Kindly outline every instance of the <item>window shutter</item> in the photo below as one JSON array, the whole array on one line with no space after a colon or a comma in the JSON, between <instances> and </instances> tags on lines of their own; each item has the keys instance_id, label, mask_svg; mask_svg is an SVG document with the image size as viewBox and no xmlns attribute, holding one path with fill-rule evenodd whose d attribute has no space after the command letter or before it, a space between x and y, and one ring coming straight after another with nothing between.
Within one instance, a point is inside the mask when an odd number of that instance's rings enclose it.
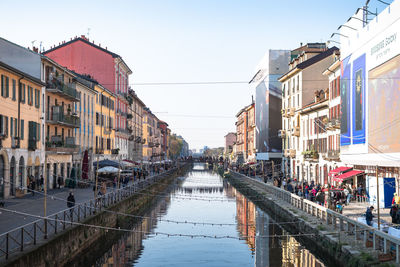
<instances>
[{"instance_id":1,"label":"window shutter","mask_svg":"<svg viewBox=\"0 0 400 267\"><path fill-rule=\"evenodd\" d=\"M12 100L14 100L15 102L16 98L16 80L13 79L12 82Z\"/></svg>"},{"instance_id":2,"label":"window shutter","mask_svg":"<svg viewBox=\"0 0 400 267\"><path fill-rule=\"evenodd\" d=\"M21 119L21 131L20 129L21 136L21 140L24 140L24 120Z\"/></svg>"},{"instance_id":3,"label":"window shutter","mask_svg":"<svg viewBox=\"0 0 400 267\"><path fill-rule=\"evenodd\" d=\"M13 137L14 136L13 133L14 128L13 125L14 121L12 117L10 117L10 136Z\"/></svg>"},{"instance_id":4,"label":"window shutter","mask_svg":"<svg viewBox=\"0 0 400 267\"><path fill-rule=\"evenodd\" d=\"M4 129L4 133L7 137L8 135L8 117L4 116L4 124L3 122Z\"/></svg>"},{"instance_id":5,"label":"window shutter","mask_svg":"<svg viewBox=\"0 0 400 267\"><path fill-rule=\"evenodd\" d=\"M9 77L5 77L6 83L5 97L9 97Z\"/></svg>"},{"instance_id":6,"label":"window shutter","mask_svg":"<svg viewBox=\"0 0 400 267\"><path fill-rule=\"evenodd\" d=\"M1 96L4 96L4 75L1 75Z\"/></svg>"},{"instance_id":7,"label":"window shutter","mask_svg":"<svg viewBox=\"0 0 400 267\"><path fill-rule=\"evenodd\" d=\"M35 141L40 141L40 125L38 122L36 125L37 132L37 136L36 134L37 137L37 140Z\"/></svg>"}]
</instances>

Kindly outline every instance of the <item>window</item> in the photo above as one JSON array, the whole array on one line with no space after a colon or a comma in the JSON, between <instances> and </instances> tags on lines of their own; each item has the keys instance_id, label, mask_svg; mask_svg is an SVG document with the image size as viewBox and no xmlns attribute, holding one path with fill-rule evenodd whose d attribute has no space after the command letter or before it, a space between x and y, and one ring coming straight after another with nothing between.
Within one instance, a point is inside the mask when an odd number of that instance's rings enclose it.
<instances>
[{"instance_id":1,"label":"window","mask_svg":"<svg viewBox=\"0 0 400 267\"><path fill-rule=\"evenodd\" d=\"M10 96L9 95L9 77L5 76L6 75L1 75L1 96L6 97Z\"/></svg>"},{"instance_id":2,"label":"window","mask_svg":"<svg viewBox=\"0 0 400 267\"><path fill-rule=\"evenodd\" d=\"M16 99L16 80L13 79L12 82L12 100L15 101Z\"/></svg>"},{"instance_id":3,"label":"window","mask_svg":"<svg viewBox=\"0 0 400 267\"><path fill-rule=\"evenodd\" d=\"M0 116L0 134L4 136L8 136L8 117L1 115Z\"/></svg>"},{"instance_id":4,"label":"window","mask_svg":"<svg viewBox=\"0 0 400 267\"><path fill-rule=\"evenodd\" d=\"M28 105L31 105L32 107L33 103L33 88L30 86L28 86Z\"/></svg>"}]
</instances>

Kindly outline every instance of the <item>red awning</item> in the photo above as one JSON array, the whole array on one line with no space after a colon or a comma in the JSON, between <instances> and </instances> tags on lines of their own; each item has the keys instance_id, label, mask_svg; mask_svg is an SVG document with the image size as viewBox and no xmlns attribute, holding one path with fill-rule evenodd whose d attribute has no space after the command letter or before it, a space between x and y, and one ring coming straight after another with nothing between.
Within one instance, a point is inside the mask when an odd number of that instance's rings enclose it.
<instances>
[{"instance_id":1,"label":"red awning","mask_svg":"<svg viewBox=\"0 0 400 267\"><path fill-rule=\"evenodd\" d=\"M345 173L337 176L335 178L334 176L334 181L342 182L344 180L360 174L364 173L364 171L356 170L352 170L350 171Z\"/></svg>"},{"instance_id":2,"label":"red awning","mask_svg":"<svg viewBox=\"0 0 400 267\"><path fill-rule=\"evenodd\" d=\"M341 172L347 171L353 168L351 167L339 167L335 169L334 169L329 172L329 175L336 175Z\"/></svg>"}]
</instances>

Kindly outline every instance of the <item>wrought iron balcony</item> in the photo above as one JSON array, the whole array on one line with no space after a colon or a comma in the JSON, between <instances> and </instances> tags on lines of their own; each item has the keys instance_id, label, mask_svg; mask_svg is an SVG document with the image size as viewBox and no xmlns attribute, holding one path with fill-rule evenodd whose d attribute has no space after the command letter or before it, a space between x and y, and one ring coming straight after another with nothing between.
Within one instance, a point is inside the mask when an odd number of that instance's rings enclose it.
<instances>
[{"instance_id":1,"label":"wrought iron balcony","mask_svg":"<svg viewBox=\"0 0 400 267\"><path fill-rule=\"evenodd\" d=\"M331 150L324 154L324 156L323 156L325 160L333 161L337 161L340 160L340 151L338 150Z\"/></svg>"},{"instance_id":2,"label":"wrought iron balcony","mask_svg":"<svg viewBox=\"0 0 400 267\"><path fill-rule=\"evenodd\" d=\"M304 157L304 160L311 161L318 161L319 159L319 153L317 151L311 150L307 150L302 153Z\"/></svg>"},{"instance_id":3,"label":"wrought iron balcony","mask_svg":"<svg viewBox=\"0 0 400 267\"><path fill-rule=\"evenodd\" d=\"M58 124L71 127L78 128L80 127L80 119L77 115L70 112L64 114L64 110L63 106L52 106L50 112L48 112L47 116L47 120L46 122L50 124Z\"/></svg>"},{"instance_id":4,"label":"wrought iron balcony","mask_svg":"<svg viewBox=\"0 0 400 267\"><path fill-rule=\"evenodd\" d=\"M49 92L54 93L73 101L79 101L78 94L76 89L76 85L72 83L66 84L63 82L61 77L57 78L53 78L52 80L47 81L46 86L46 90Z\"/></svg>"},{"instance_id":5,"label":"wrought iron balcony","mask_svg":"<svg viewBox=\"0 0 400 267\"><path fill-rule=\"evenodd\" d=\"M300 136L300 127L298 126L296 126L292 128L292 135L298 137Z\"/></svg>"},{"instance_id":6,"label":"wrought iron balcony","mask_svg":"<svg viewBox=\"0 0 400 267\"><path fill-rule=\"evenodd\" d=\"M46 142L46 151L60 153L74 153L79 151L79 147L75 142L75 138L73 137L65 137L64 140L62 136L51 136L49 141Z\"/></svg>"}]
</instances>

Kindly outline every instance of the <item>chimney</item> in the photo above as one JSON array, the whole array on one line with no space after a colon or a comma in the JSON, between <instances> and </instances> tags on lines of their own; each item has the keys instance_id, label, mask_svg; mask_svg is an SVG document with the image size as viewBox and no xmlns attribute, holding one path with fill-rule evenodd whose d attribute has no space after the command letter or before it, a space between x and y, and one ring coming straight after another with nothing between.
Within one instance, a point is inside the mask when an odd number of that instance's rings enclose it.
<instances>
[{"instance_id":1,"label":"chimney","mask_svg":"<svg viewBox=\"0 0 400 267\"><path fill-rule=\"evenodd\" d=\"M304 43L300 42L300 47L304 45L302 44Z\"/></svg>"},{"instance_id":2,"label":"chimney","mask_svg":"<svg viewBox=\"0 0 400 267\"><path fill-rule=\"evenodd\" d=\"M99 42L99 47L101 47L101 44Z\"/></svg>"},{"instance_id":3,"label":"chimney","mask_svg":"<svg viewBox=\"0 0 400 267\"><path fill-rule=\"evenodd\" d=\"M37 47L34 47L33 45L33 51L37 53L39 52Z\"/></svg>"},{"instance_id":4,"label":"chimney","mask_svg":"<svg viewBox=\"0 0 400 267\"><path fill-rule=\"evenodd\" d=\"M87 41L88 41L88 40L85 35L81 35L81 38Z\"/></svg>"}]
</instances>

